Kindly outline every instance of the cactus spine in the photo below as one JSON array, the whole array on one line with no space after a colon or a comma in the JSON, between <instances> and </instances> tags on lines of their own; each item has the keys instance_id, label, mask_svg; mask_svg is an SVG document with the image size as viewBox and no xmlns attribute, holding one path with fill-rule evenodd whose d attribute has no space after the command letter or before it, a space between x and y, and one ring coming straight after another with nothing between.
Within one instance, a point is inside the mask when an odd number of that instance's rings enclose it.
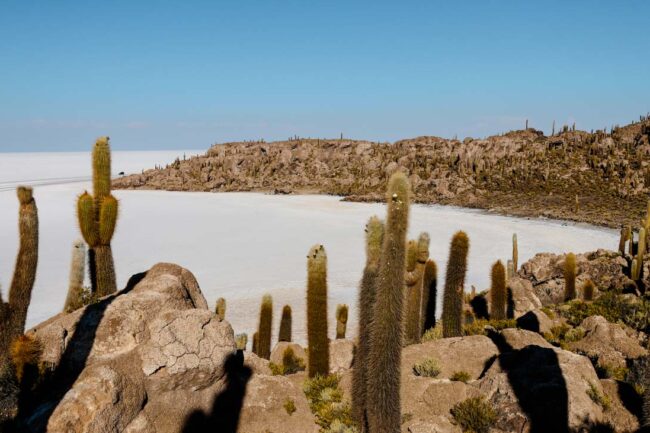
<instances>
[{"instance_id":1,"label":"cactus spine","mask_svg":"<svg viewBox=\"0 0 650 433\"><path fill-rule=\"evenodd\" d=\"M376 282L384 234L384 224L378 217L374 216L369 219L365 229L366 235L366 262L359 288L359 310L358 343L355 359L355 365L353 371L352 394L352 415L362 433L368 432L367 407L367 365L376 289Z\"/></svg>"},{"instance_id":2,"label":"cactus spine","mask_svg":"<svg viewBox=\"0 0 650 433\"><path fill-rule=\"evenodd\" d=\"M369 431L391 433L401 432L400 372L402 337L403 286L405 274L406 236L408 225L410 189L405 173L395 172L389 182L387 198L387 217L378 274L376 281L376 299L374 305L367 371L373 373L367 375L367 400Z\"/></svg>"},{"instance_id":3,"label":"cactus spine","mask_svg":"<svg viewBox=\"0 0 650 433\"><path fill-rule=\"evenodd\" d=\"M467 236L463 231L459 231L453 236L450 247L450 253L447 268L444 292L442 317L443 327L443 338L462 336L462 317L464 286L467 262L467 257L469 246L469 240Z\"/></svg>"},{"instance_id":4,"label":"cactus spine","mask_svg":"<svg viewBox=\"0 0 650 433\"><path fill-rule=\"evenodd\" d=\"M512 258L513 266L515 273L518 269L518 246L517 237L516 233L514 233L512 239L512 244L513 242L512 249Z\"/></svg>"},{"instance_id":5,"label":"cactus spine","mask_svg":"<svg viewBox=\"0 0 650 433\"><path fill-rule=\"evenodd\" d=\"M316 245L309 250L307 265L307 322L308 344L308 374L311 379L317 375L324 376L329 375L329 349L327 317L327 257L323 245Z\"/></svg>"},{"instance_id":6,"label":"cactus spine","mask_svg":"<svg viewBox=\"0 0 650 433\"><path fill-rule=\"evenodd\" d=\"M429 247L430 239L428 233L424 232L419 235L418 241L415 244L415 265L412 272L409 272L409 267L407 262L407 269L406 278L408 291L407 294L407 304L405 322L405 344L410 344L419 343L422 332L421 327L422 294L423 292L423 278L426 262L429 256ZM411 255L407 251L407 256Z\"/></svg>"},{"instance_id":7,"label":"cactus spine","mask_svg":"<svg viewBox=\"0 0 650 433\"><path fill-rule=\"evenodd\" d=\"M505 275L505 269L501 261L497 261L492 267L491 276L490 302L491 304L490 319L502 320L506 319L506 296L507 298Z\"/></svg>"},{"instance_id":8,"label":"cactus spine","mask_svg":"<svg viewBox=\"0 0 650 433\"><path fill-rule=\"evenodd\" d=\"M283 307L281 318L279 330L279 342L292 342L292 309L288 304Z\"/></svg>"},{"instance_id":9,"label":"cactus spine","mask_svg":"<svg viewBox=\"0 0 650 433\"><path fill-rule=\"evenodd\" d=\"M216 303L215 312L220 321L221 321L225 320L226 314L226 301L223 297L219 297Z\"/></svg>"},{"instance_id":10,"label":"cactus spine","mask_svg":"<svg viewBox=\"0 0 650 433\"><path fill-rule=\"evenodd\" d=\"M433 260L430 259L426 261L423 279L422 320L422 326L421 328L422 334L429 329L435 327L436 323L437 291L437 266Z\"/></svg>"},{"instance_id":11,"label":"cactus spine","mask_svg":"<svg viewBox=\"0 0 650 433\"><path fill-rule=\"evenodd\" d=\"M268 294L263 296L262 302L260 310L259 329L258 327L257 355L262 358L266 359L270 359L271 349L272 319L273 310L272 297Z\"/></svg>"},{"instance_id":12,"label":"cactus spine","mask_svg":"<svg viewBox=\"0 0 650 433\"><path fill-rule=\"evenodd\" d=\"M101 137L96 141L93 151L93 196L85 192L79 197L77 205L78 222L83 236L89 247L89 268L93 293L100 297L116 292L116 281L113 257L110 243L115 229L118 211L118 202L111 194L111 159L109 141L109 137Z\"/></svg>"},{"instance_id":13,"label":"cactus spine","mask_svg":"<svg viewBox=\"0 0 650 433\"><path fill-rule=\"evenodd\" d=\"M576 298L576 289L575 285L576 271L576 257L572 252L566 255L564 267L565 289L565 302Z\"/></svg>"},{"instance_id":14,"label":"cactus spine","mask_svg":"<svg viewBox=\"0 0 650 433\"><path fill-rule=\"evenodd\" d=\"M64 307L64 312L70 312L82 307L85 303L84 296L84 289L83 285L85 276L85 270L86 248L82 240L78 240L73 243L68 292Z\"/></svg>"},{"instance_id":15,"label":"cactus spine","mask_svg":"<svg viewBox=\"0 0 650 433\"><path fill-rule=\"evenodd\" d=\"M348 318L348 306L344 304L337 305L336 314L337 325L336 330L336 339L345 339L346 335L346 331Z\"/></svg>"}]
</instances>

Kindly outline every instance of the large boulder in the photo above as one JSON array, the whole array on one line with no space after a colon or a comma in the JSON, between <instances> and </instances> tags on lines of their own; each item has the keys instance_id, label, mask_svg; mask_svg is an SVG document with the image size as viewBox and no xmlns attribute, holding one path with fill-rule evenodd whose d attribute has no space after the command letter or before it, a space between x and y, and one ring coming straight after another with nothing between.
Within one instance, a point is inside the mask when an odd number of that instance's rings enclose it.
<instances>
[{"instance_id":1,"label":"large boulder","mask_svg":"<svg viewBox=\"0 0 650 433\"><path fill-rule=\"evenodd\" d=\"M146 273L134 276L124 290L72 313L58 315L29 331L43 345L43 360L51 370L48 380L34 397L39 403L33 413L25 421L35 431L95 432L150 431L161 433L182 431L188 415L195 411L208 411L217 396L227 391L233 377L243 368L243 357L237 362L228 361L236 356L233 331L228 322L219 320L208 308L197 282L189 271L173 264L157 264Z\"/></svg>"},{"instance_id":2,"label":"large boulder","mask_svg":"<svg viewBox=\"0 0 650 433\"><path fill-rule=\"evenodd\" d=\"M609 366L622 368L627 366L627 360L635 359L647 355L647 351L639 344L637 339L630 335L634 331L627 329L622 325L608 322L603 316L591 316L583 320L580 326L585 332L584 337L576 342L569 343L569 348L574 351L583 354L596 361L598 365L604 367Z\"/></svg>"},{"instance_id":3,"label":"large boulder","mask_svg":"<svg viewBox=\"0 0 650 433\"><path fill-rule=\"evenodd\" d=\"M519 317L517 319L516 323L519 328L543 334L550 332L554 325L553 322L546 313L539 309L534 309Z\"/></svg>"},{"instance_id":4,"label":"large boulder","mask_svg":"<svg viewBox=\"0 0 650 433\"><path fill-rule=\"evenodd\" d=\"M542 307L542 303L537 296L530 281L519 277L513 277L508 282L509 298L509 302L511 302L513 311L513 317L516 319L522 316L528 312Z\"/></svg>"}]
</instances>

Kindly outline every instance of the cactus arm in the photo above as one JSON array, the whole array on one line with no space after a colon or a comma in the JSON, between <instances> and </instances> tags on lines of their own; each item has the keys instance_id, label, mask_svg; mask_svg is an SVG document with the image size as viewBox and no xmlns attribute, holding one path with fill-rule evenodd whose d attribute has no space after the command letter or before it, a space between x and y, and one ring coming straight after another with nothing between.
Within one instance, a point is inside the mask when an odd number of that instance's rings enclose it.
<instances>
[{"instance_id":1,"label":"cactus arm","mask_svg":"<svg viewBox=\"0 0 650 433\"><path fill-rule=\"evenodd\" d=\"M78 199L77 206L78 223L83 237L91 248L98 244L98 240L97 229L95 219L95 209L93 197L85 191Z\"/></svg>"},{"instance_id":2,"label":"cactus arm","mask_svg":"<svg viewBox=\"0 0 650 433\"><path fill-rule=\"evenodd\" d=\"M118 202L112 195L108 195L102 202L100 209L99 222L99 242L103 245L109 245L113 236L115 230L118 211Z\"/></svg>"}]
</instances>

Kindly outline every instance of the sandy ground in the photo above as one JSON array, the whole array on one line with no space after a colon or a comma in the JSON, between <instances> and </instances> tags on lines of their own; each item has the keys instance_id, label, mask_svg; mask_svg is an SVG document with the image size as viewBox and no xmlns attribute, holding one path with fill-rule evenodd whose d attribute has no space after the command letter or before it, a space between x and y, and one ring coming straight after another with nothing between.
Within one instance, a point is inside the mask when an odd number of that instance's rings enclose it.
<instances>
[{"instance_id":1,"label":"sandy ground","mask_svg":"<svg viewBox=\"0 0 650 433\"><path fill-rule=\"evenodd\" d=\"M322 243L327 251L329 262L329 313L332 336L334 332L334 313L337 302L351 305L350 333L356 329L356 288L364 263L364 224L371 215L385 215L384 204L341 202L337 196L275 196L252 193L203 193L148 191L115 191L120 203L120 215L113 245L119 287L123 286L131 275L162 261L177 263L189 269L195 274L210 305L219 297L226 297L228 305L227 317L237 333L248 332L250 336L256 327L259 303L264 292L274 297L274 329L276 333L282 305L291 304L294 314L294 339L303 342L305 338L305 302L306 254L313 244ZM27 324L33 325L60 311L66 295L71 243L80 236L75 215L76 196L89 187L89 155L71 154L77 162L71 163L60 154L10 154L0 154L0 282L5 296L10 281L17 248L17 202L13 188L20 181L34 184L40 219L41 248L37 278ZM412 210L409 233L412 238L424 230L431 234L431 255L442 273L438 279L444 280L449 241L455 230L466 230L471 240L466 290L474 284L479 291L488 287L490 266L496 259L510 259L512 232L518 235L520 264L538 252L581 252L617 246L618 234L611 230L548 220L512 218L452 207L415 205ZM171 152L115 152L114 169L128 172L170 161L183 151Z\"/></svg>"}]
</instances>

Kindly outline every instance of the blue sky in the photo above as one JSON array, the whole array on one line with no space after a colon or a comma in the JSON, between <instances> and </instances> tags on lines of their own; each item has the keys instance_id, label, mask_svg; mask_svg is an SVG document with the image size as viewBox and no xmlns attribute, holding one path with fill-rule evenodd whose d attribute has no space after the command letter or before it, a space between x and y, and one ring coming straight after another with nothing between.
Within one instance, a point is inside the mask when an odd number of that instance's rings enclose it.
<instances>
[{"instance_id":1,"label":"blue sky","mask_svg":"<svg viewBox=\"0 0 650 433\"><path fill-rule=\"evenodd\" d=\"M422 135L455 136L484 136L523 126L527 117L531 125L549 132L552 123L577 123L578 128L589 129L627 123L650 111L650 57L647 53L649 1L379 1L64 1L1 0L0 5L0 151L89 149L96 135L110 135L114 149L204 149L214 142L251 139L283 139L289 136L336 137L342 132L346 137L391 140Z\"/></svg>"}]
</instances>

